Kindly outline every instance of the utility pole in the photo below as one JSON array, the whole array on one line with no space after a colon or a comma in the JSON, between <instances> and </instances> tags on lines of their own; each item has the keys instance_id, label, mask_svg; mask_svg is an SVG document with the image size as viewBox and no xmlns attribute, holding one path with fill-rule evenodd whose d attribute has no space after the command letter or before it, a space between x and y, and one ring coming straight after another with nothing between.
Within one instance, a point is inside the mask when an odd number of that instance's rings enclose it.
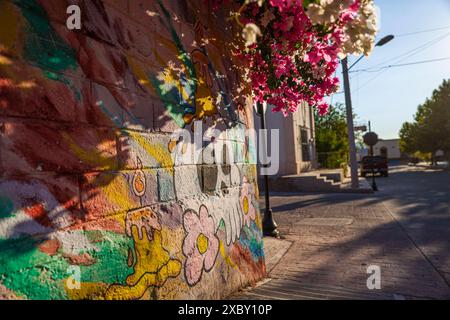
<instances>
[{"instance_id":1,"label":"utility pole","mask_svg":"<svg viewBox=\"0 0 450 320\"><path fill-rule=\"evenodd\" d=\"M360 61L364 58L364 54L360 58L349 67L348 66L348 60L346 56L341 62L343 70L343 75L345 96L346 106L348 134L350 156L351 176L351 185L353 189L359 188L358 166L356 154L356 149L354 129L353 118L353 113L351 97L349 77L349 70L352 68ZM384 45L394 39L394 35L388 35L379 40L375 45L376 47L380 47Z\"/></svg>"},{"instance_id":2,"label":"utility pole","mask_svg":"<svg viewBox=\"0 0 450 320\"><path fill-rule=\"evenodd\" d=\"M354 128L353 117L353 113L351 97L350 90L348 60L346 56L342 61L343 75L345 96L346 112L347 119L348 137L350 156L351 178L351 187L354 189L358 189L359 187L358 166L356 154L356 149Z\"/></svg>"}]
</instances>

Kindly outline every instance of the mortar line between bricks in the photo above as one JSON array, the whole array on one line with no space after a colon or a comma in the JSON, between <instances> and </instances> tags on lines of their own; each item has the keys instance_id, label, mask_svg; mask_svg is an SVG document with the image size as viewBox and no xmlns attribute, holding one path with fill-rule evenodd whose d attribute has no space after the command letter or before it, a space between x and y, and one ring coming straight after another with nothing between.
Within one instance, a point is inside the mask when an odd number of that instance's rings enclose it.
<instances>
[{"instance_id":1,"label":"mortar line between bricks","mask_svg":"<svg viewBox=\"0 0 450 320\"><path fill-rule=\"evenodd\" d=\"M450 284L445 277L441 272L431 261L422 250L415 241L409 234L403 225L396 217L391 210L385 203L382 199L382 204L389 214L396 222L400 227L403 232L410 241L423 257L431 266L437 273L442 279L447 286L449 288L450 288Z\"/></svg>"},{"instance_id":2,"label":"mortar line between bricks","mask_svg":"<svg viewBox=\"0 0 450 320\"><path fill-rule=\"evenodd\" d=\"M58 127L70 128L75 127L88 128L104 130L108 130L116 132L120 132L127 131L137 133L158 135L167 137L171 137L173 133L172 132L162 131L155 128L142 130L140 129L123 126L105 125L98 125L94 123L85 122L73 120L69 120L46 118L33 116L29 116L6 114L0 114L0 121L7 121L25 123L38 123L44 125L50 124ZM234 139L229 141L235 141Z\"/></svg>"}]
</instances>

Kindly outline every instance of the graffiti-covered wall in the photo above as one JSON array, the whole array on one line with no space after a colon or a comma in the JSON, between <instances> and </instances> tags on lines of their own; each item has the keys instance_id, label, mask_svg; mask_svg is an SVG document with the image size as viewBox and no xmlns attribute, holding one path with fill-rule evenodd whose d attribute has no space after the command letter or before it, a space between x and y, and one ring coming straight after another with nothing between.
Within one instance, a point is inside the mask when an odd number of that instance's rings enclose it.
<instances>
[{"instance_id":1,"label":"graffiti-covered wall","mask_svg":"<svg viewBox=\"0 0 450 320\"><path fill-rule=\"evenodd\" d=\"M204 0L0 0L0 298L21 299L172 299L221 298L241 287L261 279L265 273L260 216L258 210L254 160L254 142L244 131L253 127L251 98L245 98L248 88L237 69L239 61L232 53L232 37L239 32L223 11L214 12ZM67 29L67 7L73 3L81 9L81 30ZM216 158L219 148L225 155L220 163ZM200 141L199 151L193 141Z\"/></svg>"}]
</instances>

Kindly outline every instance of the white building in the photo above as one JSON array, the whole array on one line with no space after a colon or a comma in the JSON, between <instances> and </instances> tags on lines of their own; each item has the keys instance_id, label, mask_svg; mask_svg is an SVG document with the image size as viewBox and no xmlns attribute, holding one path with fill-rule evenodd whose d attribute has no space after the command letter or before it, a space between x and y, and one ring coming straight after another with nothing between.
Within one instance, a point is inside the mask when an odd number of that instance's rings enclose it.
<instances>
[{"instance_id":1,"label":"white building","mask_svg":"<svg viewBox=\"0 0 450 320\"><path fill-rule=\"evenodd\" d=\"M299 107L296 113L284 117L281 112L273 113L269 110L266 115L266 125L267 129L279 129L279 161L280 165L278 175L294 175L317 168L315 141L314 109L306 104ZM254 113L255 127L258 131L260 127L260 118ZM276 141L270 141L269 137L268 149L273 150L272 145Z\"/></svg>"},{"instance_id":2,"label":"white building","mask_svg":"<svg viewBox=\"0 0 450 320\"><path fill-rule=\"evenodd\" d=\"M400 159L401 157L400 146L400 140L398 139L392 139L386 140L380 139L378 143L374 146L374 155L377 156L383 156L390 160Z\"/></svg>"}]
</instances>

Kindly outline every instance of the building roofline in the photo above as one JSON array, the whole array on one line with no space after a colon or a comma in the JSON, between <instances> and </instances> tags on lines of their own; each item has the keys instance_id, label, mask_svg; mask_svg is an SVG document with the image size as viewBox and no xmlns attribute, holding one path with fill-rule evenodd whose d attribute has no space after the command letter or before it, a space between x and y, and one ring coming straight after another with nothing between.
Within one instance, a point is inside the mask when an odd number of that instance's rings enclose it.
<instances>
[{"instance_id":1,"label":"building roofline","mask_svg":"<svg viewBox=\"0 0 450 320\"><path fill-rule=\"evenodd\" d=\"M379 139L380 143L382 141L393 141L400 140L400 138L395 138L397 139Z\"/></svg>"}]
</instances>

